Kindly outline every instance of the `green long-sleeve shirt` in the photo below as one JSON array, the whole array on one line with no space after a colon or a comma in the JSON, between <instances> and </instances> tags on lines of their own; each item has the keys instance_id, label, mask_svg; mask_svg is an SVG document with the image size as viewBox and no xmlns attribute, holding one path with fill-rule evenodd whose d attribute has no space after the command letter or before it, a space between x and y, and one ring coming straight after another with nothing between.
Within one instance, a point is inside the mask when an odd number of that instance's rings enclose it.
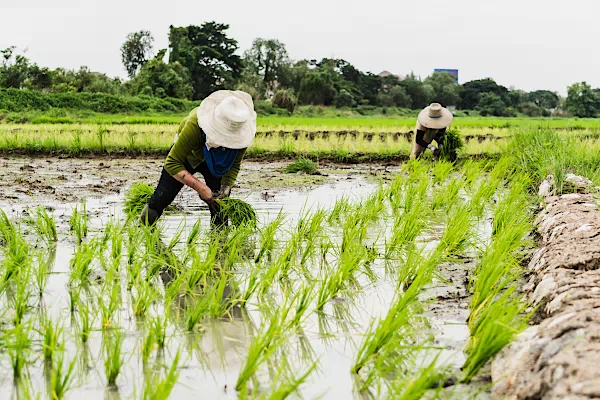
<instances>
[{"instance_id":1,"label":"green long-sleeve shirt","mask_svg":"<svg viewBox=\"0 0 600 400\"><path fill-rule=\"evenodd\" d=\"M186 169L184 163L186 162L194 169L205 160L203 149L205 143L205 139L198 124L197 111L196 107L180 124L177 131L178 138L168 154L164 166L165 170L172 176ZM247 149L240 149L234 163L231 168L222 178L221 184L230 187L234 185L240 170L241 162Z\"/></svg>"}]
</instances>

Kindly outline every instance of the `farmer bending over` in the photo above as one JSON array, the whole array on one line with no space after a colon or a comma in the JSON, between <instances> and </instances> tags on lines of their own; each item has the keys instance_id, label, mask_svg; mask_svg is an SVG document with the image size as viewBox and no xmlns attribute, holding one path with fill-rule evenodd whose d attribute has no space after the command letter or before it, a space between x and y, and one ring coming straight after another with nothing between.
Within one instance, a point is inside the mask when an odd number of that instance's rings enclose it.
<instances>
[{"instance_id":1,"label":"farmer bending over","mask_svg":"<svg viewBox=\"0 0 600 400\"><path fill-rule=\"evenodd\" d=\"M418 158L429 148L433 153L434 157L438 157L440 152L438 148L432 144L433 139L437 142L438 146L442 147L446 130L453 120L453 115L450 111L443 107L438 103L433 103L420 112L417 119L415 140L413 145L413 149L410 158L413 159Z\"/></svg>"},{"instance_id":2,"label":"farmer bending over","mask_svg":"<svg viewBox=\"0 0 600 400\"><path fill-rule=\"evenodd\" d=\"M185 184L197 192L202 200L208 205L211 215L211 226L224 226L228 221L221 219L217 199L228 197L237 178L246 149L251 145L256 132L256 116L251 96L244 92L222 90L211 94L180 123L174 143L166 159L157 187L140 216L143 223L151 225L161 216L165 208L171 204ZM199 172L204 178L205 184L193 176Z\"/></svg>"}]
</instances>

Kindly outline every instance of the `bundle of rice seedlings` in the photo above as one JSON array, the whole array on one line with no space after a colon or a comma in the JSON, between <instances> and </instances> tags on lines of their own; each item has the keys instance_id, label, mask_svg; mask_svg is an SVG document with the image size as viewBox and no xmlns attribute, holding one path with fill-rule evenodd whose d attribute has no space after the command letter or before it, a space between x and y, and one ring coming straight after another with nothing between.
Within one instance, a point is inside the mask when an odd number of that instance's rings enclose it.
<instances>
[{"instance_id":1,"label":"bundle of rice seedlings","mask_svg":"<svg viewBox=\"0 0 600 400\"><path fill-rule=\"evenodd\" d=\"M256 226L256 221L257 219L255 210L251 205L240 199L227 198L217 200L220 206L220 211L223 216L229 217L232 225L237 227L240 226Z\"/></svg>"},{"instance_id":2,"label":"bundle of rice seedlings","mask_svg":"<svg viewBox=\"0 0 600 400\"><path fill-rule=\"evenodd\" d=\"M150 199L154 191L154 187L142 182L137 182L132 185L126 193L124 205L124 211L129 215L139 215ZM163 211L168 212L176 211L176 209L172 204Z\"/></svg>"},{"instance_id":3,"label":"bundle of rice seedlings","mask_svg":"<svg viewBox=\"0 0 600 400\"><path fill-rule=\"evenodd\" d=\"M309 159L301 155L296 161L286 167L284 170L285 173L295 173L302 172L308 174L313 174L317 172L317 167L316 163Z\"/></svg>"},{"instance_id":4,"label":"bundle of rice seedlings","mask_svg":"<svg viewBox=\"0 0 600 400\"><path fill-rule=\"evenodd\" d=\"M445 132L444 138L443 145L440 146L440 159L451 161L456 161L458 151L464 147L464 143L458 131L454 129L450 129Z\"/></svg>"}]
</instances>

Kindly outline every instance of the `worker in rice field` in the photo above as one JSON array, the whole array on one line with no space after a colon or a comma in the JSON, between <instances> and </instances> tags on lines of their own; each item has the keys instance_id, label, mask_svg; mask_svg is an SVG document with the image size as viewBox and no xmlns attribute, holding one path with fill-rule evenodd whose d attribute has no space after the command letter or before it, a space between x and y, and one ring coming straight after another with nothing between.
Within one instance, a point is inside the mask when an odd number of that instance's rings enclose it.
<instances>
[{"instance_id":1,"label":"worker in rice field","mask_svg":"<svg viewBox=\"0 0 600 400\"><path fill-rule=\"evenodd\" d=\"M197 192L201 200L208 205L211 215L211 226L223 226L228 223L220 215L217 199L228 197L236 181L246 149L251 145L256 133L256 114L251 96L245 92L221 90L211 94L180 123L174 143L165 161L157 187L140 216L143 223L151 225L162 215L164 209L171 204L184 185L188 186ZM204 182L194 177L198 173L203 176Z\"/></svg>"},{"instance_id":2,"label":"worker in rice field","mask_svg":"<svg viewBox=\"0 0 600 400\"><path fill-rule=\"evenodd\" d=\"M410 158L413 159L420 157L428 148L432 151L434 157L438 157L440 152L438 148L443 146L444 138L447 129L450 125L453 119L453 115L450 111L443 107L438 103L432 103L421 111L418 116L416 127L416 133L412 152ZM432 144L435 139L438 147Z\"/></svg>"}]
</instances>

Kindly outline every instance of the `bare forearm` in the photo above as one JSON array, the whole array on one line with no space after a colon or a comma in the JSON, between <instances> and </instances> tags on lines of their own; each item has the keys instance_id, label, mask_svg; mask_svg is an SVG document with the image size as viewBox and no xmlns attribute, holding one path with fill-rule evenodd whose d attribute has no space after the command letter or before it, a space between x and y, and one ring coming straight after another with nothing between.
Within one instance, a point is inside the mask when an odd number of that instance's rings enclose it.
<instances>
[{"instance_id":1,"label":"bare forearm","mask_svg":"<svg viewBox=\"0 0 600 400\"><path fill-rule=\"evenodd\" d=\"M191 188L198 193L204 199L208 199L212 197L212 192L208 186L196 178L189 172L187 170L183 170L172 176L176 179L176 180Z\"/></svg>"}]
</instances>

